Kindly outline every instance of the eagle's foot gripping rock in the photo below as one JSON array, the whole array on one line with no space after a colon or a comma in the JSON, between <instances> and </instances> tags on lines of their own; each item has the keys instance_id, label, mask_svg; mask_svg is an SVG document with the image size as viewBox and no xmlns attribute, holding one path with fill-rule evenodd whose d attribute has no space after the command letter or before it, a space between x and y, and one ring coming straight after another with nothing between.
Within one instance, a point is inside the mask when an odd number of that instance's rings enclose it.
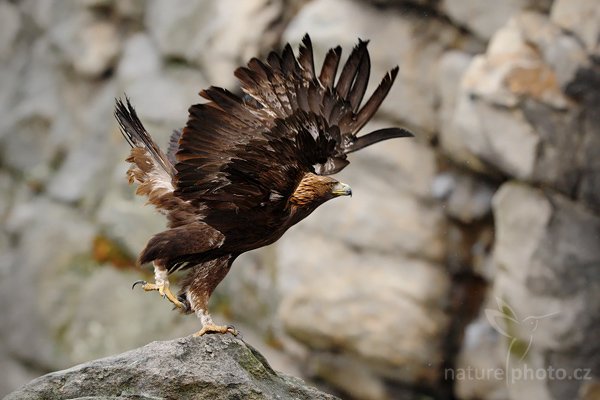
<instances>
[{"instance_id":1,"label":"eagle's foot gripping rock","mask_svg":"<svg viewBox=\"0 0 600 400\"><path fill-rule=\"evenodd\" d=\"M222 326L210 324L202 326L204 327L201 330L193 334L194 337L199 337L205 334L221 333L222 334L230 333L235 336L239 336L239 331L234 327L230 325L226 326Z\"/></svg>"}]
</instances>

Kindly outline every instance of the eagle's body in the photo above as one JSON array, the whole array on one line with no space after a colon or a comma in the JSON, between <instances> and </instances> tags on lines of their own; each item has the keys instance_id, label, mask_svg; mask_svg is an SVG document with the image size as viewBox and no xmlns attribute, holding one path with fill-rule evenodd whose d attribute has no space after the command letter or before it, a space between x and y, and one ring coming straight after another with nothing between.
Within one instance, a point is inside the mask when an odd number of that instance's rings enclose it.
<instances>
[{"instance_id":1,"label":"eagle's body","mask_svg":"<svg viewBox=\"0 0 600 400\"><path fill-rule=\"evenodd\" d=\"M329 50L319 76L315 72L310 39L306 35L297 60L288 44L281 55L270 53L266 64L256 59L250 61L247 68L239 68L235 75L240 79L245 96L241 98L223 89L212 87L200 93L210 102L191 106L186 127L173 133L167 153L162 152L143 127L131 105L117 102L116 116L131 147L129 179L138 183L137 193L146 196L168 219L168 229L154 236L140 255L139 263L154 262L156 284L143 283L146 290L158 290L185 312L194 312L202 319L203 329L198 333L232 331L228 327L214 326L207 310L210 294L227 273L235 258L244 252L273 243L281 237L287 229L305 218L324 202L338 196L351 194L350 187L328 177L347 166L346 154L382 140L412 135L405 130L394 128L380 130L360 137L355 135L373 115L387 94L397 73L397 68L387 75L364 106L360 108L369 78L370 62L365 42L359 41L334 85L341 48ZM177 299L170 293L167 276L170 272L190 269Z\"/></svg>"}]
</instances>

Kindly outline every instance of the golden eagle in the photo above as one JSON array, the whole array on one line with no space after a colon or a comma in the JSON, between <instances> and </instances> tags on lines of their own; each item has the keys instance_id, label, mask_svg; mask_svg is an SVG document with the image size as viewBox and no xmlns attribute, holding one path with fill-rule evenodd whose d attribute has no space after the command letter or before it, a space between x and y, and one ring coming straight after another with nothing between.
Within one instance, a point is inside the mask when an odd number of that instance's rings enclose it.
<instances>
[{"instance_id":1,"label":"golden eagle","mask_svg":"<svg viewBox=\"0 0 600 400\"><path fill-rule=\"evenodd\" d=\"M199 94L209 102L191 106L185 128L173 132L167 152L161 151L141 123L129 101L117 101L115 114L122 132L132 149L127 161L131 163L128 175L130 183L138 182L137 194L147 196L150 202L168 218L168 229L153 236L139 257L139 263L154 262L155 283L139 282L146 291L157 290L184 313L197 313L203 328L195 334L237 332L232 326L215 326L208 311L209 297L240 254L275 242L292 226L305 218L320 205L334 197L352 195L350 187L329 177L349 164L347 154L386 139L413 136L407 130L396 128L381 129L362 136L355 135L372 117L388 93L397 75L398 66L387 73L370 98L361 106L370 75L370 60L366 41L359 40L336 79L341 53L340 46L328 51L319 75L315 70L310 37L305 35L296 58L290 45L286 45L281 53L271 52L264 63L255 57L235 72L244 95L240 97L222 88L210 87ZM189 271L176 298L169 289L168 274L185 269Z\"/></svg>"}]
</instances>

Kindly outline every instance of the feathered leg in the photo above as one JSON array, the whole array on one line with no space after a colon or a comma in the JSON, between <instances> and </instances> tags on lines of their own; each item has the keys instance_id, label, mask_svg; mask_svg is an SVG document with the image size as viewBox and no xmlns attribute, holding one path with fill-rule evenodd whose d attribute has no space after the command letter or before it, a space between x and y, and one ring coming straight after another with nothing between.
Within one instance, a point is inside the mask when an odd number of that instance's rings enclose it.
<instances>
[{"instance_id":1,"label":"feathered leg","mask_svg":"<svg viewBox=\"0 0 600 400\"><path fill-rule=\"evenodd\" d=\"M190 312L194 312L200 320L202 325L202 329L194 334L194 336L201 336L208 333L230 333L237 337L239 332L232 326L228 326L216 325L213 321L208 309L209 298L216 287L222 280L228 272L234 257L226 256L203 263L192 268L189 274L185 279L180 292L180 298L184 298L189 305Z\"/></svg>"},{"instance_id":2,"label":"feathered leg","mask_svg":"<svg viewBox=\"0 0 600 400\"><path fill-rule=\"evenodd\" d=\"M154 262L155 283L149 283L142 280L134 282L132 289L135 288L136 285L141 284L144 291L158 291L160 295L164 298L166 298L178 308L183 309L185 307L170 290L170 283L168 279L168 273L165 267L158 263Z\"/></svg>"}]
</instances>

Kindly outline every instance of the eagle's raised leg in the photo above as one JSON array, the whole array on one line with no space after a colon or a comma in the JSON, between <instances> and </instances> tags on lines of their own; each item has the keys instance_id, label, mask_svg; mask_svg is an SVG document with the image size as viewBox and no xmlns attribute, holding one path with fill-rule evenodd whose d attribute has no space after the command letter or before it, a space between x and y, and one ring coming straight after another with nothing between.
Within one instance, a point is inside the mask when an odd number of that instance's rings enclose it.
<instances>
[{"instance_id":1,"label":"eagle's raised leg","mask_svg":"<svg viewBox=\"0 0 600 400\"><path fill-rule=\"evenodd\" d=\"M168 274L167 269L155 262L154 265L155 279L155 283L149 283L143 280L137 281L132 285L132 290L136 285L141 284L144 291L158 291L160 295L164 298L166 298L178 308L182 309L185 308L184 304L179 301L175 295L171 292L170 287L170 283L168 279Z\"/></svg>"}]
</instances>

